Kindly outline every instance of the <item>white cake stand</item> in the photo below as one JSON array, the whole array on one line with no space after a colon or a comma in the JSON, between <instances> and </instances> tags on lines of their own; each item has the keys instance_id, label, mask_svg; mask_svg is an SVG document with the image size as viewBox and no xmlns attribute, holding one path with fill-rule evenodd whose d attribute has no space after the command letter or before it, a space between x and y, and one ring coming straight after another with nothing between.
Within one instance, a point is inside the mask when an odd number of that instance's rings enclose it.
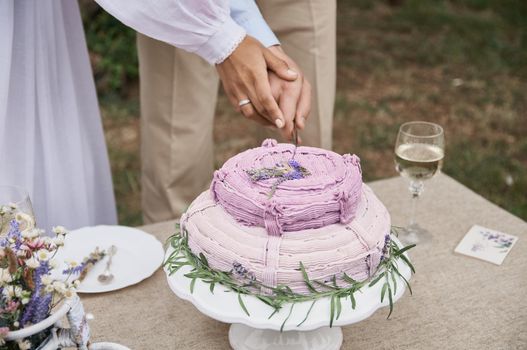
<instances>
[{"instance_id":1,"label":"white cake stand","mask_svg":"<svg viewBox=\"0 0 527 350\"><path fill-rule=\"evenodd\" d=\"M355 293L356 306L353 310L349 299L341 299L342 307L340 317L333 322L333 327L329 328L330 316L330 298L322 298L317 301L304 323L297 327L304 319L312 303L308 302L296 303L281 333L280 331L283 321L288 317L290 310L290 304L286 305L269 320L269 315L273 312L273 308L265 304L253 296L241 295L250 317L243 311L238 300L238 294L219 284L215 286L214 293L210 293L209 284L198 279L195 283L193 293L190 292L191 279L183 276L192 269L188 266L184 266L171 276L165 269L169 286L177 296L190 302L202 313L221 322L230 323L229 340L234 350L286 350L335 350L340 349L343 337L340 326L347 325L362 321L372 315L377 309L388 305L387 294L382 304L380 300L382 281L371 287L365 286ZM398 276L397 281L397 290L393 298L393 303L405 293L405 282ZM409 281L411 275L411 270L402 260L398 267L401 274ZM400 246L400 242L392 236L393 240ZM173 249L169 249L166 254L167 258Z\"/></svg>"}]
</instances>

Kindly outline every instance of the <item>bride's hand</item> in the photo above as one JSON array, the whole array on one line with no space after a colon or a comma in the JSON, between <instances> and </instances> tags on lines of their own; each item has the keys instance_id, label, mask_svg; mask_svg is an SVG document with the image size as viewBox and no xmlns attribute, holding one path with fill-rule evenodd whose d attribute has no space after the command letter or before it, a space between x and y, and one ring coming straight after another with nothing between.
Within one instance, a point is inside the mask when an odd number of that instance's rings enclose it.
<instances>
[{"instance_id":1,"label":"bride's hand","mask_svg":"<svg viewBox=\"0 0 527 350\"><path fill-rule=\"evenodd\" d=\"M273 72L283 81L296 81L300 75L288 65L285 60L278 58L271 49L264 48L255 38L247 36L227 59L216 66L218 72L226 93L232 105L245 116L264 125L273 125L282 130L283 136L288 135L284 130L292 130L294 116L288 111L285 115L281 110L277 102L273 96L269 80L268 70ZM239 102L247 99L251 102L240 107Z\"/></svg>"}]
</instances>

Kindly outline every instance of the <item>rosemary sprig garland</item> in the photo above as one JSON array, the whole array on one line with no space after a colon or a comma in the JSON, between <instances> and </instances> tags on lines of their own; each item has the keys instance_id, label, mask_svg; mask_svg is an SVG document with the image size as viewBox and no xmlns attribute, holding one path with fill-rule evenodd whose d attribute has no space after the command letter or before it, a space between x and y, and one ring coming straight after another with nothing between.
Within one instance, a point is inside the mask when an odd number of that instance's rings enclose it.
<instances>
[{"instance_id":1,"label":"rosemary sprig garland","mask_svg":"<svg viewBox=\"0 0 527 350\"><path fill-rule=\"evenodd\" d=\"M178 225L176 234L168 238L168 243L174 249L163 265L171 276L184 266L191 266L191 271L183 276L191 279L190 292L193 293L197 278L209 284L210 292L214 293L215 285L220 284L238 294L238 301L243 311L250 317L250 313L243 300L242 295L252 295L273 308L273 312L269 315L269 319L287 304L290 304L290 311L280 327L282 331L291 314L296 303L310 301L312 302L306 316L297 326L301 326L308 318L316 302L320 299L326 297L330 298L330 319L329 326L332 326L334 321L339 319L342 309L342 301L349 299L353 310L356 306L355 292L365 286L371 287L382 281L383 285L381 291L381 304L387 296L389 303L389 312L387 318L391 316L393 309L393 298L397 291L397 276L403 280L412 295L412 290L408 281L399 271L398 263L405 263L415 274L415 269L404 253L416 245L410 245L400 249L392 239L387 239L384 256L375 273L370 279L363 281L356 281L345 273L341 277L348 285L344 287L338 286L336 276L333 277L330 283L310 279L301 261L299 267L310 294L302 294L296 293L286 285L279 285L275 287L267 286L257 281L250 275L242 276L243 282L234 278L234 271L221 271L215 270L210 267L206 258L202 253L195 255L188 246L188 237L186 233L182 233ZM394 226L391 233L397 235L397 231ZM272 293L262 294L264 289Z\"/></svg>"}]
</instances>

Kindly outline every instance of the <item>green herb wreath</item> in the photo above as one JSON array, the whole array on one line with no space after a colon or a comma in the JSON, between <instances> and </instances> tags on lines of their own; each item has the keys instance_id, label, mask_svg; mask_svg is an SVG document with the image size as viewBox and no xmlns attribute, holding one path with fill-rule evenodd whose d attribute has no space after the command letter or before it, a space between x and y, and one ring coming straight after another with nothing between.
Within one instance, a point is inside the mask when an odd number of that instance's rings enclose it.
<instances>
[{"instance_id":1,"label":"green herb wreath","mask_svg":"<svg viewBox=\"0 0 527 350\"><path fill-rule=\"evenodd\" d=\"M412 245L401 248L392 240L388 240L385 248L387 253L380 263L376 271L371 278L360 282L343 273L342 279L350 284L345 287L339 287L336 281L338 277L334 276L330 284L310 279L302 263L299 263L299 270L303 275L305 283L311 294L302 294L296 293L289 287L285 285L279 285L275 287L266 286L252 278L246 278L246 283L242 283L233 277L233 272L215 270L210 267L206 258L201 252L198 257L190 249L188 245L188 237L186 233L182 234L178 224L176 233L167 240L174 250L163 264L170 276L184 266L189 266L193 269L183 276L191 279L190 292L193 293L196 280L200 279L204 282L209 284L210 292L213 293L216 284L220 284L237 293L239 303L244 312L250 317L250 314L242 299L241 294L254 296L275 310L270 314L269 319L286 304L291 304L289 312L281 327L281 331L289 318L295 304L300 302L313 301L304 319L297 326L302 325L307 319L316 302L321 298L330 297L330 328L340 316L342 308L342 299L349 299L353 310L356 306L354 293L364 286L371 287L384 279L380 297L382 303L387 295L389 303L388 319L392 313L393 309L393 297L397 290L397 276L403 279L412 295L412 291L408 280L399 272L398 261L406 264L414 274L415 270L409 259L402 253L416 246ZM271 292L268 296L257 293L264 288ZM391 234L397 235L397 228L392 227Z\"/></svg>"}]
</instances>

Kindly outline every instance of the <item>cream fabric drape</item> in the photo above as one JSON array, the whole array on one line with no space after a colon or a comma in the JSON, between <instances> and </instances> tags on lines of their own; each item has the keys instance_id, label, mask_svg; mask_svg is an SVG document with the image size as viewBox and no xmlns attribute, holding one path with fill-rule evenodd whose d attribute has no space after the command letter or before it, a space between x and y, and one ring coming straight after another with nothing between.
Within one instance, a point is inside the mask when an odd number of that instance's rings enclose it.
<instances>
[{"instance_id":1,"label":"cream fabric drape","mask_svg":"<svg viewBox=\"0 0 527 350\"><path fill-rule=\"evenodd\" d=\"M29 191L33 204L38 226L49 229L54 225L62 225L72 229L87 225L116 223L116 210L108 158L93 79L77 1L65 0L1 0L0 5L0 91L0 184L16 184L24 187Z\"/></svg>"}]
</instances>

